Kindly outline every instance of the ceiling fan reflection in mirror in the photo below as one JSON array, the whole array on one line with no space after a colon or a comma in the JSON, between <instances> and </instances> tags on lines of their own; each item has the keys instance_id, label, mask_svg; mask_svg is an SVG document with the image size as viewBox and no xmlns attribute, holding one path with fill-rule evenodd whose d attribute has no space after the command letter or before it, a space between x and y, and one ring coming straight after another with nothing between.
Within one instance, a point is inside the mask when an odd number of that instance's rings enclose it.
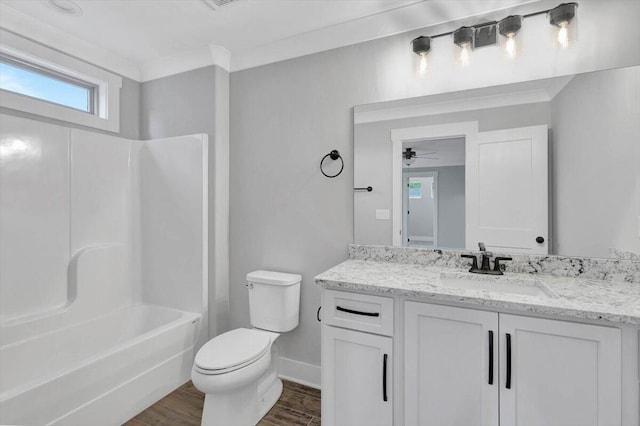
<instances>
[{"instance_id":1,"label":"ceiling fan reflection in mirror","mask_svg":"<svg viewBox=\"0 0 640 426\"><path fill-rule=\"evenodd\" d=\"M414 163L417 158L432 160L438 160L438 158L432 156L438 152L434 151L431 151L418 154L412 148L408 147L402 152L403 162L406 166L410 166Z\"/></svg>"}]
</instances>

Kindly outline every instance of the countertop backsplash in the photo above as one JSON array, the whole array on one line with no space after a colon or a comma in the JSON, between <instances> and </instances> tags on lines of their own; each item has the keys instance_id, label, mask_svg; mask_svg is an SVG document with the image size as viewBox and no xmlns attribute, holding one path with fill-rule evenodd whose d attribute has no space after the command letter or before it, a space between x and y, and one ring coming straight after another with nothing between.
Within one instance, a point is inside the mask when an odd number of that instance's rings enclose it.
<instances>
[{"instance_id":1,"label":"countertop backsplash","mask_svg":"<svg viewBox=\"0 0 640 426\"><path fill-rule=\"evenodd\" d=\"M570 277L586 279L640 283L640 261L621 259L586 258L548 255L530 255L493 252L494 256L510 256L514 260L504 262L504 272L549 275L559 277ZM350 244L349 249L349 259L411 264L428 265L452 268L468 269L470 265L470 260L459 256L470 251L446 251L407 247L378 246Z\"/></svg>"}]
</instances>

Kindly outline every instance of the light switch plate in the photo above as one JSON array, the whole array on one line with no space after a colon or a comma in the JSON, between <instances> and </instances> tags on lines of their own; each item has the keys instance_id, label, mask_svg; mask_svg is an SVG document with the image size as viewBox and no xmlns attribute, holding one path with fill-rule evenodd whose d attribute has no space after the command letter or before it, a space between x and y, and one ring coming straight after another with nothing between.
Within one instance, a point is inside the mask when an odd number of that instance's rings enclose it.
<instances>
[{"instance_id":1,"label":"light switch plate","mask_svg":"<svg viewBox=\"0 0 640 426\"><path fill-rule=\"evenodd\" d=\"M376 219L381 220L389 220L390 218L390 211L387 209L376 209Z\"/></svg>"}]
</instances>

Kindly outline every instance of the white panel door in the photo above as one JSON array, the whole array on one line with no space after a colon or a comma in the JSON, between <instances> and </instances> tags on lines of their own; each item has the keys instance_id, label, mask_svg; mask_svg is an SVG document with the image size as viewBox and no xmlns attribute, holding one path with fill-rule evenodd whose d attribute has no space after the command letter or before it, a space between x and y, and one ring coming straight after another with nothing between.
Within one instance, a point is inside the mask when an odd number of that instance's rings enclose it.
<instances>
[{"instance_id":1,"label":"white panel door","mask_svg":"<svg viewBox=\"0 0 640 426\"><path fill-rule=\"evenodd\" d=\"M392 338L374 335L362 332L352 331L324 325L322 329L322 424L343 426L392 425L392 380Z\"/></svg>"},{"instance_id":2,"label":"white panel door","mask_svg":"<svg viewBox=\"0 0 640 426\"><path fill-rule=\"evenodd\" d=\"M621 425L621 338L619 329L559 321L500 314L501 373L500 394L500 426L525 425L566 426L572 425L591 426Z\"/></svg>"},{"instance_id":3,"label":"white panel door","mask_svg":"<svg viewBox=\"0 0 640 426\"><path fill-rule=\"evenodd\" d=\"M498 313L412 302L405 302L405 364L404 417L406 425L436 425L440 426L459 425L498 425Z\"/></svg>"},{"instance_id":4,"label":"white panel door","mask_svg":"<svg viewBox=\"0 0 640 426\"><path fill-rule=\"evenodd\" d=\"M548 224L548 164L547 125L534 126L479 133L476 138L471 138L467 141L466 180L467 249L475 249L478 242L484 242L489 249L500 251L540 254L547 254L549 245ZM543 238L542 242L535 241L539 237Z\"/></svg>"}]
</instances>

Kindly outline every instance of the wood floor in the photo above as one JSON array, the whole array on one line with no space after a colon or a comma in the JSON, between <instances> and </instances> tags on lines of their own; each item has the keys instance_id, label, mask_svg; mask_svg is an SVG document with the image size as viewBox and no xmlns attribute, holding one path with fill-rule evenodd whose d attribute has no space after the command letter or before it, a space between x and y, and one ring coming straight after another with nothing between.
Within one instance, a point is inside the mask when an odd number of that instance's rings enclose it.
<instances>
[{"instance_id":1,"label":"wood floor","mask_svg":"<svg viewBox=\"0 0 640 426\"><path fill-rule=\"evenodd\" d=\"M192 383L188 382L126 423L125 426L199 426L203 407L204 395L195 388ZM284 387L281 397L274 406L260 422L259 426L308 426L320 426L320 402L321 394L319 390L287 381L283 381Z\"/></svg>"}]
</instances>

